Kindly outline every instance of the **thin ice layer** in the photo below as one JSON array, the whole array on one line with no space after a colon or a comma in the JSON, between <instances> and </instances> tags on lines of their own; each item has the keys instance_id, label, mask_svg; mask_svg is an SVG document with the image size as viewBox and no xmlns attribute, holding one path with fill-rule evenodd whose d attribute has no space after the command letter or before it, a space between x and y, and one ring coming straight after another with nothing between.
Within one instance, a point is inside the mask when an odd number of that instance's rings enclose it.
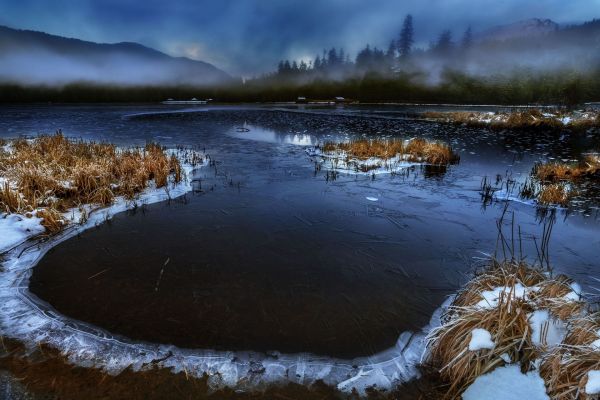
<instances>
[{"instance_id":1,"label":"thin ice layer","mask_svg":"<svg viewBox=\"0 0 600 400\"><path fill-rule=\"evenodd\" d=\"M441 310L435 313L429 326L419 333L403 332L395 346L375 355L351 360L343 360L306 354L266 354L251 352L236 352L184 349L169 345L135 342L112 334L89 324L71 319L58 313L27 290L33 268L49 249L83 231L105 221L115 214L134 207L135 203L119 200L110 207L91 213L88 220L82 225L72 225L47 243L25 243L7 253L0 277L0 331L2 335L16 339L33 348L42 341L64 353L72 363L80 366L100 368L112 374L117 374L130 366L134 370L141 370L149 365L171 369L175 372L184 371L189 375L200 377L207 374L210 387L256 388L270 383L292 382L306 384L321 380L344 391L358 390L361 394L369 387L375 386L382 389L387 389L418 376L417 366L425 349L425 335L433 327L439 325ZM162 201L182 195L191 189L191 183L186 181L171 188L168 192L162 189L149 189L141 194L136 203L152 203ZM187 166L186 173L191 173L191 167Z\"/></svg>"}]
</instances>

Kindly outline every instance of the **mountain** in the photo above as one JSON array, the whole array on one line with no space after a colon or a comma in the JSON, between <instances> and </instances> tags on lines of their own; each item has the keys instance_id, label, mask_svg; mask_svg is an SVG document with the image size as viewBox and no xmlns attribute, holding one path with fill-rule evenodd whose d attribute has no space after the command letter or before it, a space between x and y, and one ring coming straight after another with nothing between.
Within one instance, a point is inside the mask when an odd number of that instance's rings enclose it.
<instances>
[{"instance_id":1,"label":"mountain","mask_svg":"<svg viewBox=\"0 0 600 400\"><path fill-rule=\"evenodd\" d=\"M52 35L41 32L14 29L0 25L0 82L10 82L29 85L61 85L77 82L124 85L213 85L227 82L233 79L230 75L208 63L189 59L184 57L173 57L137 43L125 42L110 44L97 43Z\"/></svg>"},{"instance_id":2,"label":"mountain","mask_svg":"<svg viewBox=\"0 0 600 400\"><path fill-rule=\"evenodd\" d=\"M530 19L519 21L515 23L493 27L482 32L476 36L479 41L501 41L527 37L542 36L559 30L559 24L549 19L532 18Z\"/></svg>"}]
</instances>

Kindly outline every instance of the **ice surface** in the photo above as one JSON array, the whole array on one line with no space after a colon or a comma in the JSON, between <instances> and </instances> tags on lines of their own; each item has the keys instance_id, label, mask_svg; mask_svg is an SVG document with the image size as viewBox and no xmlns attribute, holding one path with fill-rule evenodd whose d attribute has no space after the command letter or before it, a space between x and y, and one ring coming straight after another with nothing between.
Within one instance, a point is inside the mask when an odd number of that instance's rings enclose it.
<instances>
[{"instance_id":1,"label":"ice surface","mask_svg":"<svg viewBox=\"0 0 600 400\"><path fill-rule=\"evenodd\" d=\"M500 367L487 374L478 377L467 389L462 396L463 400L548 400L543 379L539 375L537 371L532 371L526 374L521 373L519 365L507 365L509 366Z\"/></svg>"},{"instance_id":2,"label":"ice surface","mask_svg":"<svg viewBox=\"0 0 600 400\"><path fill-rule=\"evenodd\" d=\"M492 341L491 333L485 329L480 328L472 329L471 335L471 339L469 343L468 347L470 351L475 351L483 349L492 349L496 346L493 340Z\"/></svg>"},{"instance_id":3,"label":"ice surface","mask_svg":"<svg viewBox=\"0 0 600 400\"><path fill-rule=\"evenodd\" d=\"M141 194L135 203L119 199L112 206L91 212L84 223L71 225L47 242L26 242L7 252L0 273L0 334L16 339L33 348L43 342L59 350L75 365L100 368L111 374L117 374L127 368L139 370L149 365L171 369L176 373L182 371L192 376L200 377L206 374L210 388L233 387L241 390L258 387L271 383L292 382L300 384L309 384L321 380L344 391L356 390L361 394L372 385L385 390L419 376L417 366L424 354L426 336L430 330L440 324L442 309L435 312L429 325L416 333L406 332L401 335L395 346L373 356L347 360L304 354L267 354L252 352L236 352L178 348L170 345L135 342L123 337L113 335L97 327L63 316L28 291L28 283L33 268L49 249L83 231L102 223L116 214L142 203L153 203L180 196L191 190L191 182L186 180L179 184L170 186L169 190L150 188ZM77 222L80 215L74 210L71 218ZM192 174L192 167L184 166L186 175Z\"/></svg>"}]
</instances>

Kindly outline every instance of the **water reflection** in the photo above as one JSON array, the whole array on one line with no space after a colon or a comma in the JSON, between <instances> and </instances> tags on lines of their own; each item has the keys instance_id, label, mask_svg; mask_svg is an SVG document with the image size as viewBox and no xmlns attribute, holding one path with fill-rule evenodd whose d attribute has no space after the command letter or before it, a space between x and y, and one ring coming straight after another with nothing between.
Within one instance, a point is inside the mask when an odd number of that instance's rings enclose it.
<instances>
[{"instance_id":1,"label":"water reflection","mask_svg":"<svg viewBox=\"0 0 600 400\"><path fill-rule=\"evenodd\" d=\"M236 138L283 144L288 144L300 146L309 146L317 144L318 140L314 135L294 133L290 134L283 133L270 129L255 125L245 123L241 126L235 127L228 132L228 134Z\"/></svg>"}]
</instances>

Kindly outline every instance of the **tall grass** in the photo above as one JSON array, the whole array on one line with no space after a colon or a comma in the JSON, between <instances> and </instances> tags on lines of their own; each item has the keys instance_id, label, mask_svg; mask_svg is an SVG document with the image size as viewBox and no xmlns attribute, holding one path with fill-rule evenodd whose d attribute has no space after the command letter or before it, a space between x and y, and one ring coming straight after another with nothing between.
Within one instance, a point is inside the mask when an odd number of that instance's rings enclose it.
<instances>
[{"instance_id":1,"label":"tall grass","mask_svg":"<svg viewBox=\"0 0 600 400\"><path fill-rule=\"evenodd\" d=\"M497 262L493 260L490 265L472 278L469 282L455 297L452 303L445 312L442 325L430 332L426 362L439 371L440 377L446 384L443 397L449 399L458 399L467 387L474 382L476 378L506 364L519 363L523 371L528 371L536 368L536 360L540 360L547 352L545 335L548 333L543 331L540 345L534 340L530 323L530 313L539 310L548 310L553 318L559 318L565 321L582 314L586 303L564 296L573 290L571 286L572 280L562 275L551 277L544 269L530 265L522 261L511 261ZM474 329L486 329L491 335L494 345L492 349L469 350L469 343ZM497 300L490 302L486 301L485 292L495 290L498 294Z\"/></svg>"},{"instance_id":2,"label":"tall grass","mask_svg":"<svg viewBox=\"0 0 600 400\"><path fill-rule=\"evenodd\" d=\"M370 158L377 158L385 161L398 156L408 161L417 162L421 162L434 165L446 165L455 163L459 161L459 156L452 149L449 145L440 142L427 140L419 138L415 138L407 142L397 139L384 140L378 139L362 139L339 143L335 142L328 142L324 144L323 149L324 153L332 153L343 152L346 156L360 160L366 160Z\"/></svg>"},{"instance_id":3,"label":"tall grass","mask_svg":"<svg viewBox=\"0 0 600 400\"><path fill-rule=\"evenodd\" d=\"M154 142L142 148L118 149L114 144L90 142L68 139L60 131L53 135L43 135L30 140L19 139L8 142L8 151L0 152L0 176L5 181L0 188L0 208L3 212L24 214L33 213L43 218L43 224L49 232L56 232L62 224L60 214L71 208L87 204L110 205L118 195L131 200L152 182L159 188L167 186L170 182L177 183L183 179L182 168L178 158Z\"/></svg>"},{"instance_id":4,"label":"tall grass","mask_svg":"<svg viewBox=\"0 0 600 400\"><path fill-rule=\"evenodd\" d=\"M567 129L578 131L600 127L600 113L596 111L590 111L578 114L567 114L560 112L543 112L537 109L530 109L522 111L487 113L481 112L426 112L422 114L426 118L443 122L474 127L487 127L494 130L511 129L527 129L556 130ZM564 116L572 119L566 123L563 123Z\"/></svg>"}]
</instances>

